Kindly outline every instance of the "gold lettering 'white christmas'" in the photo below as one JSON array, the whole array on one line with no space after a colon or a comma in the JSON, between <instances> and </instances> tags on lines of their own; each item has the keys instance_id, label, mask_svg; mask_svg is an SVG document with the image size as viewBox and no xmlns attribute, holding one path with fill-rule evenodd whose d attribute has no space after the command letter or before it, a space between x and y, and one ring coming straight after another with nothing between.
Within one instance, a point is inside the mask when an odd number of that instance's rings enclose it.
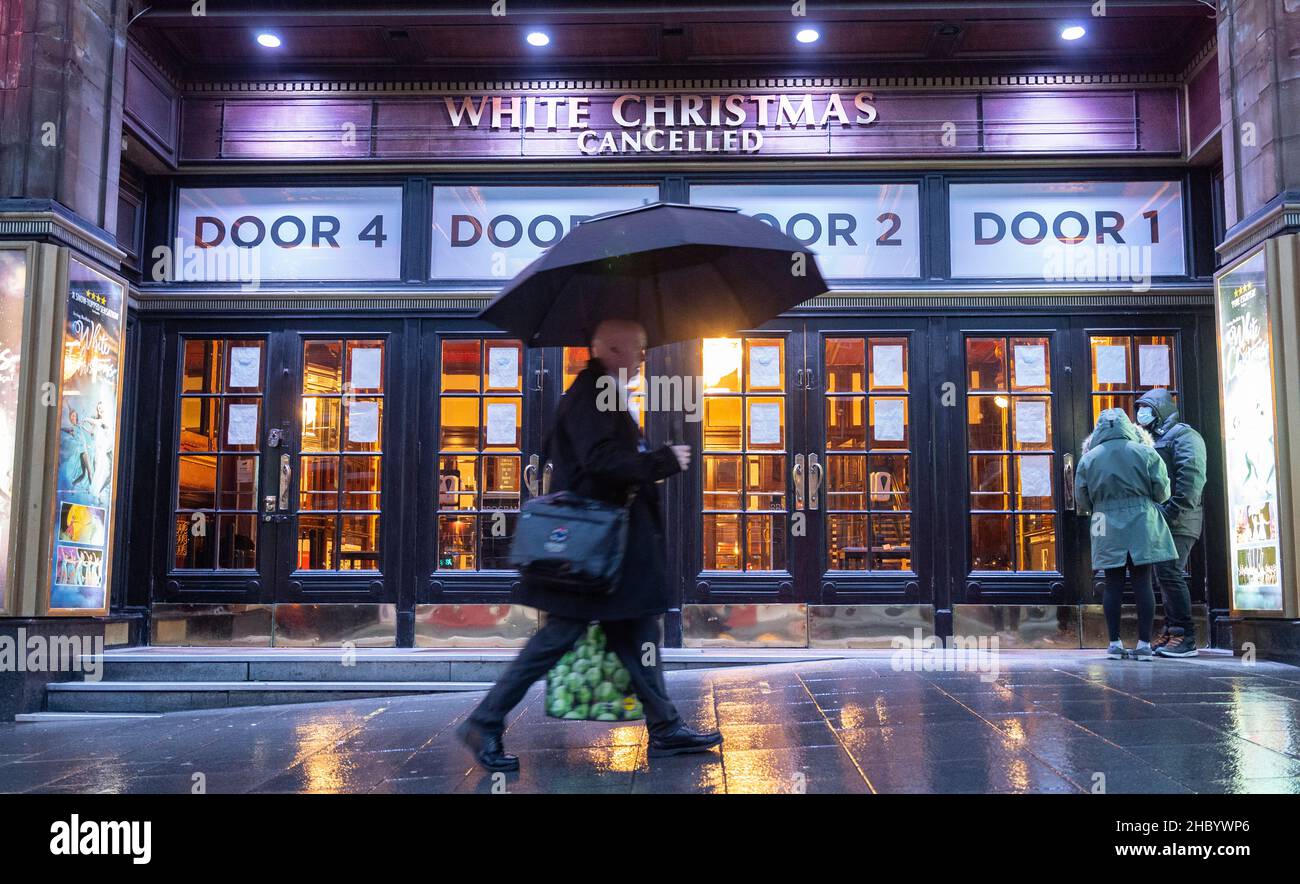
<instances>
[{"instance_id":1,"label":"gold lettering 'white christmas'","mask_svg":"<svg viewBox=\"0 0 1300 884\"><path fill-rule=\"evenodd\" d=\"M579 151L586 155L676 153L759 153L766 132L784 130L816 131L871 126L878 118L872 92L841 93L833 92L826 94L715 94L675 93L657 94L625 93L615 97L609 110L618 129L591 128L591 96L545 95L490 95L443 97L446 112L452 127L504 131L572 133Z\"/></svg>"}]
</instances>

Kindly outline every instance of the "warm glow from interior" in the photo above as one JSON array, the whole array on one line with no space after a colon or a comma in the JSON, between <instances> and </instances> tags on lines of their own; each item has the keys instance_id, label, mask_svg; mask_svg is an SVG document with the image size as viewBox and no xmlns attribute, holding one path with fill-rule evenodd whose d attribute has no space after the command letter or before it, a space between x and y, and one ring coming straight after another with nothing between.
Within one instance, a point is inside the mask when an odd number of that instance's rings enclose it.
<instances>
[{"instance_id":1,"label":"warm glow from interior","mask_svg":"<svg viewBox=\"0 0 1300 884\"><path fill-rule=\"evenodd\" d=\"M709 338L703 340L703 372L706 389L715 389L724 377L733 373L739 374L741 367L741 340L729 338Z\"/></svg>"}]
</instances>

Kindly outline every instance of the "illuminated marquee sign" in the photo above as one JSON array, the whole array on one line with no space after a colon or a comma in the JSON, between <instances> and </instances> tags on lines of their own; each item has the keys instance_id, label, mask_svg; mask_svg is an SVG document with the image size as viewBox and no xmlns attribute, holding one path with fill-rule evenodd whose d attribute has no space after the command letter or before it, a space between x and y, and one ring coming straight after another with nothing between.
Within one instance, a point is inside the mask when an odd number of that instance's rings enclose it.
<instances>
[{"instance_id":1,"label":"illuminated marquee sign","mask_svg":"<svg viewBox=\"0 0 1300 884\"><path fill-rule=\"evenodd\" d=\"M519 272L583 220L591 216L653 202L659 198L658 186L440 186L434 188L431 273L436 280L475 279L507 279Z\"/></svg>"},{"instance_id":2,"label":"illuminated marquee sign","mask_svg":"<svg viewBox=\"0 0 1300 884\"><path fill-rule=\"evenodd\" d=\"M171 246L157 248L151 256L151 275L156 281L257 283L263 281L331 280L397 281L401 274L402 187L338 187L226 188L183 188L179 191L176 239Z\"/></svg>"},{"instance_id":3,"label":"illuminated marquee sign","mask_svg":"<svg viewBox=\"0 0 1300 884\"><path fill-rule=\"evenodd\" d=\"M824 279L850 279L913 278L920 277L919 188L915 184L753 185L692 185L689 198L693 204L731 206L786 233L813 251Z\"/></svg>"},{"instance_id":4,"label":"illuminated marquee sign","mask_svg":"<svg viewBox=\"0 0 1300 884\"><path fill-rule=\"evenodd\" d=\"M1181 184L1174 182L1091 182L1066 182L951 184L949 190L952 276L962 278L1019 278L1068 283L1125 283L1141 286L1154 277L1183 275L1186 268Z\"/></svg>"},{"instance_id":5,"label":"illuminated marquee sign","mask_svg":"<svg viewBox=\"0 0 1300 884\"><path fill-rule=\"evenodd\" d=\"M451 127L456 130L483 129L491 131L566 132L581 154L591 156L624 154L699 153L757 154L762 150L766 133L785 129L811 133L872 126L879 116L871 91L796 93L662 94L629 93L598 97L599 118L593 119L593 97L582 95L487 95L442 98Z\"/></svg>"}]
</instances>

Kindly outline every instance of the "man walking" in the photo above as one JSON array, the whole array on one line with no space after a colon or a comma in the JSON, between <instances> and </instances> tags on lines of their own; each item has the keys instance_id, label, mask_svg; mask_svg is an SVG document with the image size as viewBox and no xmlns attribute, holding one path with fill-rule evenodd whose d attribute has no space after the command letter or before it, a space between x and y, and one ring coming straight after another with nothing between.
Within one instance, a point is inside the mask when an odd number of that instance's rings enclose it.
<instances>
[{"instance_id":1,"label":"man walking","mask_svg":"<svg viewBox=\"0 0 1300 884\"><path fill-rule=\"evenodd\" d=\"M1191 551L1201 534L1203 525L1202 494L1206 478L1206 449L1202 436L1188 424L1179 420L1177 408L1170 393L1164 388L1154 388L1137 400L1137 422L1153 434L1156 450L1164 460L1171 484L1171 497L1161 507L1175 543L1178 558L1155 565L1156 576L1160 586L1165 613L1165 634L1157 640L1155 654L1165 657L1193 657L1198 655L1190 595L1185 570Z\"/></svg>"},{"instance_id":2,"label":"man walking","mask_svg":"<svg viewBox=\"0 0 1300 884\"><path fill-rule=\"evenodd\" d=\"M687 728L667 694L661 663L659 616L669 608L665 545L656 482L686 470L690 460L690 446L672 445L650 450L629 412L606 404L627 401L625 396L610 397L609 385L636 375L645 356L646 332L637 322L607 319L598 326L591 340L591 359L561 400L546 452L554 465L554 488L611 503L623 503L634 489L622 578L617 590L605 597L579 596L522 582L512 601L547 612L545 621L484 699L458 729L458 735L483 767L496 771L518 770L518 758L503 751L504 718L530 688L581 638L591 620L600 620L609 645L627 669L644 709L649 736L648 756L655 757L707 750L723 741L718 732L697 733Z\"/></svg>"}]
</instances>

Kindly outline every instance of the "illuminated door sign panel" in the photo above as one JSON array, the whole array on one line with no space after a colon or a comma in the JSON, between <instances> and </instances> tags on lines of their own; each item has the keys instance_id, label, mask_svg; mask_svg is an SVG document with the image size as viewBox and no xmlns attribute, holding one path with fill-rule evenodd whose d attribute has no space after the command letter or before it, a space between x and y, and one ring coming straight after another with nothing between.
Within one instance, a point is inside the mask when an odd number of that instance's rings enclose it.
<instances>
[{"instance_id":1,"label":"illuminated door sign panel","mask_svg":"<svg viewBox=\"0 0 1300 884\"><path fill-rule=\"evenodd\" d=\"M1140 289L1154 277L1186 274L1181 184L1162 182L1104 182L953 184L949 187L952 276L960 278L1016 278L1068 283L1112 283Z\"/></svg>"},{"instance_id":2,"label":"illuminated door sign panel","mask_svg":"<svg viewBox=\"0 0 1300 884\"><path fill-rule=\"evenodd\" d=\"M693 204L731 206L780 230L811 249L825 279L916 278L920 275L919 193L916 184L891 184L887 185L692 185L689 198Z\"/></svg>"},{"instance_id":3,"label":"illuminated door sign panel","mask_svg":"<svg viewBox=\"0 0 1300 884\"><path fill-rule=\"evenodd\" d=\"M58 416L59 432L52 550L48 607L51 612L107 613L113 521L111 515L115 489L124 312L123 286L70 258L61 361L61 379Z\"/></svg>"},{"instance_id":4,"label":"illuminated door sign panel","mask_svg":"<svg viewBox=\"0 0 1300 884\"><path fill-rule=\"evenodd\" d=\"M1220 368L1223 385L1223 407L1232 600L1232 610L1283 611L1281 537L1286 536L1280 521L1272 337L1265 255L1262 250L1218 278L1216 291Z\"/></svg>"},{"instance_id":5,"label":"illuminated door sign panel","mask_svg":"<svg viewBox=\"0 0 1300 884\"><path fill-rule=\"evenodd\" d=\"M510 279L585 219L607 212L630 208L659 200L659 191L657 186L564 186L544 187L451 186L434 188L431 276L436 280Z\"/></svg>"},{"instance_id":6,"label":"illuminated door sign panel","mask_svg":"<svg viewBox=\"0 0 1300 884\"><path fill-rule=\"evenodd\" d=\"M176 239L169 252L156 250L151 256L151 275L157 281L258 283L262 281L393 281L401 279L402 188L398 187L298 187L290 188L182 188L179 193L179 212Z\"/></svg>"}]
</instances>

